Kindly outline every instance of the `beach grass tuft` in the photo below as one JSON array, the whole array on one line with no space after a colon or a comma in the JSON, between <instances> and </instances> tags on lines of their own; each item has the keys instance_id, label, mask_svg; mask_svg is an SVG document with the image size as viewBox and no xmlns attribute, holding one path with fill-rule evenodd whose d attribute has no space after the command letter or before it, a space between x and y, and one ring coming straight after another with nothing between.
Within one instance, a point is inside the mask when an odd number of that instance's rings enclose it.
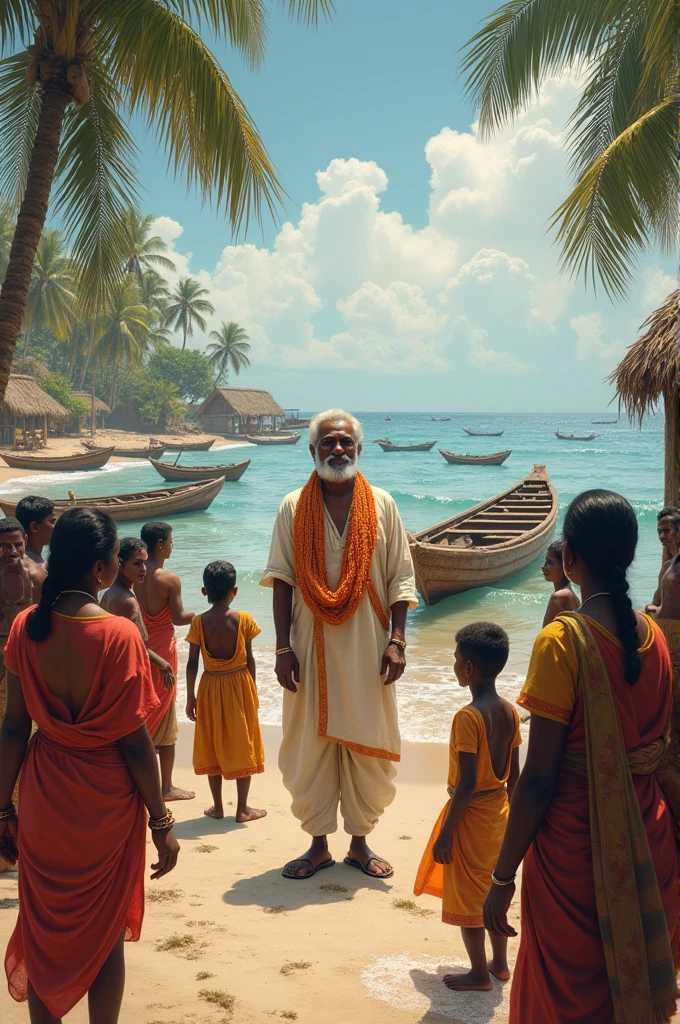
<instances>
[{"instance_id":1,"label":"beach grass tuft","mask_svg":"<svg viewBox=\"0 0 680 1024\"><path fill-rule=\"evenodd\" d=\"M414 916L425 917L432 916L434 911L420 907L416 902L410 899L403 899L400 898L392 900L392 904L395 909L403 910Z\"/></svg>"},{"instance_id":2,"label":"beach grass tuft","mask_svg":"<svg viewBox=\"0 0 680 1024\"><path fill-rule=\"evenodd\" d=\"M281 905L277 906L267 907L263 908L265 913L270 914L279 914L284 913L286 908Z\"/></svg>"},{"instance_id":3,"label":"beach grass tuft","mask_svg":"<svg viewBox=\"0 0 680 1024\"><path fill-rule=\"evenodd\" d=\"M194 936L190 934L180 935L176 934L168 937L167 939L158 941L155 947L157 951L171 951L188 949L195 945L196 940Z\"/></svg>"},{"instance_id":4,"label":"beach grass tuft","mask_svg":"<svg viewBox=\"0 0 680 1024\"><path fill-rule=\"evenodd\" d=\"M297 970L304 970L312 967L311 962L303 961L287 961L280 969L280 973L286 976Z\"/></svg>"},{"instance_id":5,"label":"beach grass tuft","mask_svg":"<svg viewBox=\"0 0 680 1024\"><path fill-rule=\"evenodd\" d=\"M151 888L146 891L145 896L146 901L153 903L168 903L175 902L183 898L184 894L181 890L175 888L165 889Z\"/></svg>"},{"instance_id":6,"label":"beach grass tuft","mask_svg":"<svg viewBox=\"0 0 680 1024\"><path fill-rule=\"evenodd\" d=\"M202 981L207 980L215 976L214 974L208 971L199 971L196 975L196 981Z\"/></svg>"},{"instance_id":7,"label":"beach grass tuft","mask_svg":"<svg viewBox=\"0 0 680 1024\"><path fill-rule=\"evenodd\" d=\"M398 837L399 840L411 840L412 836L405 834L403 834L399 836Z\"/></svg>"},{"instance_id":8,"label":"beach grass tuft","mask_svg":"<svg viewBox=\"0 0 680 1024\"><path fill-rule=\"evenodd\" d=\"M251 847L246 848L245 852L250 853L255 853L257 851L257 847L253 846L249 846Z\"/></svg>"},{"instance_id":9,"label":"beach grass tuft","mask_svg":"<svg viewBox=\"0 0 680 1024\"><path fill-rule=\"evenodd\" d=\"M196 852L203 853L211 853L218 850L218 846L206 843L202 843L195 848Z\"/></svg>"},{"instance_id":10,"label":"beach grass tuft","mask_svg":"<svg viewBox=\"0 0 680 1024\"><path fill-rule=\"evenodd\" d=\"M198 994L200 998L209 1003L217 1005L222 1009L229 1012L233 1011L235 1004L235 997L223 990L215 989L201 989Z\"/></svg>"},{"instance_id":11,"label":"beach grass tuft","mask_svg":"<svg viewBox=\"0 0 680 1024\"><path fill-rule=\"evenodd\" d=\"M335 883L324 883L319 886L320 890L325 892L338 893L345 893L349 891L348 887Z\"/></svg>"},{"instance_id":12,"label":"beach grass tuft","mask_svg":"<svg viewBox=\"0 0 680 1024\"><path fill-rule=\"evenodd\" d=\"M298 1013L296 1011L289 1010L285 1011L281 1011L280 1016L284 1019L295 1021L298 1017Z\"/></svg>"}]
</instances>

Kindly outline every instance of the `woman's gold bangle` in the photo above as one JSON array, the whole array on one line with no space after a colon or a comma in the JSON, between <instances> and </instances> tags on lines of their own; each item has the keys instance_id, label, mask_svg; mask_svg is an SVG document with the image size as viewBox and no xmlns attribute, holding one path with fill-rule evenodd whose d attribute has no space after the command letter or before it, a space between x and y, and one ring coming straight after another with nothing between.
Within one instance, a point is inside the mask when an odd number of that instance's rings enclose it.
<instances>
[{"instance_id":1,"label":"woman's gold bangle","mask_svg":"<svg viewBox=\"0 0 680 1024\"><path fill-rule=\"evenodd\" d=\"M498 886L508 886L514 884L516 878L516 874L509 879L499 879L496 875L494 870L491 874L492 883Z\"/></svg>"},{"instance_id":2,"label":"woman's gold bangle","mask_svg":"<svg viewBox=\"0 0 680 1024\"><path fill-rule=\"evenodd\" d=\"M0 810L0 820L4 820L16 815L16 809L14 803L11 801L7 808Z\"/></svg>"},{"instance_id":3,"label":"woman's gold bangle","mask_svg":"<svg viewBox=\"0 0 680 1024\"><path fill-rule=\"evenodd\" d=\"M275 656L279 657L278 656L290 653L293 653L293 648L289 646L286 647L283 647L275 650Z\"/></svg>"},{"instance_id":4,"label":"woman's gold bangle","mask_svg":"<svg viewBox=\"0 0 680 1024\"><path fill-rule=\"evenodd\" d=\"M154 819L150 817L148 823L150 830L154 831L157 830L167 830L173 827L175 823L175 819L171 811L166 811L166 814L160 818Z\"/></svg>"}]
</instances>

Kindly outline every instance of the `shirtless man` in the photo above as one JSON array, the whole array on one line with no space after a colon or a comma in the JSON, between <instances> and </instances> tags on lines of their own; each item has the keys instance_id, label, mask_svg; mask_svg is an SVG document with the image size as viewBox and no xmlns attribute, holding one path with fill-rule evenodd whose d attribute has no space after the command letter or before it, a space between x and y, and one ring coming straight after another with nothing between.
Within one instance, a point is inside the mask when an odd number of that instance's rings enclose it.
<instances>
[{"instance_id":1,"label":"shirtless man","mask_svg":"<svg viewBox=\"0 0 680 1024\"><path fill-rule=\"evenodd\" d=\"M20 500L16 508L16 516L23 528L26 538L26 557L39 565L44 565L43 549L49 546L57 517L54 510L54 502L47 498L31 495Z\"/></svg>"},{"instance_id":2,"label":"shirtless man","mask_svg":"<svg viewBox=\"0 0 680 1024\"><path fill-rule=\"evenodd\" d=\"M148 555L144 542L137 538L131 537L121 539L119 554L119 571L115 581L102 597L100 604L109 614L129 618L137 627L146 645L151 664L156 666L162 677L166 688L173 688L175 684L175 675L171 665L149 648L147 632L138 602L133 591L133 584L142 580L146 575L146 566Z\"/></svg>"},{"instance_id":3,"label":"shirtless man","mask_svg":"<svg viewBox=\"0 0 680 1024\"><path fill-rule=\"evenodd\" d=\"M645 611L651 615L657 615L662 601L662 582L679 550L680 538L675 527L680 517L680 512L677 508L665 507L657 514L657 533L664 552L664 561L659 575L657 588L651 603L646 606ZM666 553L670 556L669 560L665 558Z\"/></svg>"},{"instance_id":4,"label":"shirtless man","mask_svg":"<svg viewBox=\"0 0 680 1024\"><path fill-rule=\"evenodd\" d=\"M548 548L543 566L541 571L546 581L553 584L554 590L549 600L543 622L543 628L564 612L575 611L579 606L580 602L572 589L571 584L564 571L563 564L563 544L561 540L552 543Z\"/></svg>"},{"instance_id":5,"label":"shirtless man","mask_svg":"<svg viewBox=\"0 0 680 1024\"><path fill-rule=\"evenodd\" d=\"M149 522L142 527L141 536L148 549L147 571L144 578L136 582L134 587L152 648L163 656L172 666L176 678L177 672L177 659L175 627L191 623L195 613L183 610L180 578L164 568L164 563L171 555L173 547L172 528L164 522ZM176 682L170 695L164 689L159 675L152 664L152 674L157 695L162 702L158 717L152 716L147 725L159 755L164 800L186 800L194 798L195 793L177 788L172 779L178 730L176 714Z\"/></svg>"}]
</instances>

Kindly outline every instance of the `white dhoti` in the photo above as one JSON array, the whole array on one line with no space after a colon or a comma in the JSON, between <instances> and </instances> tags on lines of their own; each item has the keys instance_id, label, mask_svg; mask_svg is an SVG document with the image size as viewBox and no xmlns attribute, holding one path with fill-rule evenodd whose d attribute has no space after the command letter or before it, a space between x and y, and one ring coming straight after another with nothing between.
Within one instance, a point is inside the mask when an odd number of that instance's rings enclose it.
<instances>
[{"instance_id":1,"label":"white dhoti","mask_svg":"<svg viewBox=\"0 0 680 1024\"><path fill-rule=\"evenodd\" d=\"M297 694L283 690L283 738L279 758L284 784L292 795L292 811L310 835L323 835L337 831L337 810L339 805L347 833L367 836L394 797L395 764L401 757L395 685L385 685L379 674L389 635L377 616L367 593L353 616L340 626L324 624L325 678L320 680L314 630L314 617L296 586L293 521L300 490L285 497L275 523L268 566L260 583L271 587L277 578L293 587L291 643L299 662L301 677ZM417 607L414 575L406 535L393 499L388 493L372 487L378 519L378 537L371 565L371 578L384 610L403 600ZM347 531L341 536L326 509L325 516L325 545L327 581L331 590L338 586Z\"/></svg>"}]
</instances>

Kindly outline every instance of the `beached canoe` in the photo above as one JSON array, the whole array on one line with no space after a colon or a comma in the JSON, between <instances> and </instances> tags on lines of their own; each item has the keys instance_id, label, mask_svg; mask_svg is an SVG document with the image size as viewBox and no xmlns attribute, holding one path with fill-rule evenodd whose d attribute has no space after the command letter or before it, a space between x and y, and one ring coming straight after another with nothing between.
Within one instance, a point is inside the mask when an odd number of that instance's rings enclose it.
<instances>
[{"instance_id":1,"label":"beached canoe","mask_svg":"<svg viewBox=\"0 0 680 1024\"><path fill-rule=\"evenodd\" d=\"M179 452L200 451L206 451L210 449L215 442L214 438L207 441L195 442L167 442L151 437L149 442L153 445L157 445L161 446L167 451Z\"/></svg>"},{"instance_id":2,"label":"beached canoe","mask_svg":"<svg viewBox=\"0 0 680 1024\"><path fill-rule=\"evenodd\" d=\"M409 542L414 565L417 587L426 604L430 605L445 597L474 588L489 586L525 568L543 554L552 536L558 513L558 500L545 466L536 464L531 474L511 488L466 511L417 534L409 534Z\"/></svg>"},{"instance_id":3,"label":"beached canoe","mask_svg":"<svg viewBox=\"0 0 680 1024\"><path fill-rule=\"evenodd\" d=\"M122 448L114 446L112 456L123 458L146 458L153 456L159 458L163 455L165 451L164 447L157 445L134 448ZM80 441L89 451L102 451L101 447L90 441Z\"/></svg>"},{"instance_id":4,"label":"beached canoe","mask_svg":"<svg viewBox=\"0 0 680 1024\"><path fill-rule=\"evenodd\" d=\"M558 430L555 432L555 436L559 439L569 441L593 441L597 436L594 432L584 435L573 435L575 434L568 435L564 434Z\"/></svg>"},{"instance_id":5,"label":"beached canoe","mask_svg":"<svg viewBox=\"0 0 680 1024\"><path fill-rule=\"evenodd\" d=\"M501 452L484 455L472 455L468 454L460 455L456 454L444 449L438 449L447 462L458 465L475 465L498 466L502 465L512 453L512 449Z\"/></svg>"},{"instance_id":6,"label":"beached canoe","mask_svg":"<svg viewBox=\"0 0 680 1024\"><path fill-rule=\"evenodd\" d=\"M260 446L269 446L296 445L302 436L298 433L286 435L244 435L244 440L252 444Z\"/></svg>"},{"instance_id":7,"label":"beached canoe","mask_svg":"<svg viewBox=\"0 0 680 1024\"><path fill-rule=\"evenodd\" d=\"M149 462L158 473L168 481L210 480L218 476L224 477L225 481L237 481L242 477L250 464L250 460L229 465L197 466L188 466L162 462L150 457Z\"/></svg>"},{"instance_id":8,"label":"beached canoe","mask_svg":"<svg viewBox=\"0 0 680 1024\"><path fill-rule=\"evenodd\" d=\"M421 452L430 451L437 442L435 441L426 443L409 445L396 445L388 441L378 440L377 442L384 452Z\"/></svg>"},{"instance_id":9,"label":"beached canoe","mask_svg":"<svg viewBox=\"0 0 680 1024\"><path fill-rule=\"evenodd\" d=\"M107 512L118 522L137 520L147 521L155 519L164 519L170 515L207 509L224 485L224 478L220 477L205 482L186 484L182 486L117 495L60 499L55 500L55 512L58 516L72 506L99 508ZM8 501L0 496L0 507L6 516L15 516L17 501Z\"/></svg>"},{"instance_id":10,"label":"beached canoe","mask_svg":"<svg viewBox=\"0 0 680 1024\"><path fill-rule=\"evenodd\" d=\"M504 435L504 430L492 432L479 431L475 431L468 428L462 427L461 429L470 436L481 437L495 437Z\"/></svg>"},{"instance_id":11,"label":"beached canoe","mask_svg":"<svg viewBox=\"0 0 680 1024\"><path fill-rule=\"evenodd\" d=\"M2 453L3 460L12 468L46 471L51 472L57 471L70 472L102 468L114 454L114 447L109 447L67 456L30 455Z\"/></svg>"}]
</instances>

